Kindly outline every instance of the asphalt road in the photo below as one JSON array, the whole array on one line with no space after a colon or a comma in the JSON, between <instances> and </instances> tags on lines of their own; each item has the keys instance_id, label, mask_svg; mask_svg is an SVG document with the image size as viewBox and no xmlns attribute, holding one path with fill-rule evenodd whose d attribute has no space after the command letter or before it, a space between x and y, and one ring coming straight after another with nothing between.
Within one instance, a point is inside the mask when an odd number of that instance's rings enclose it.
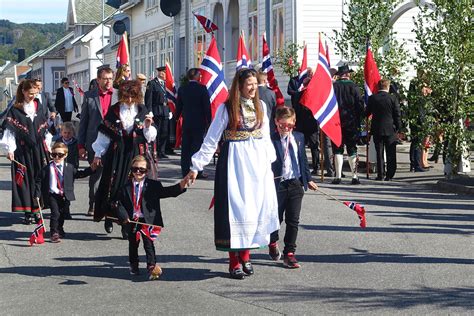
<instances>
[{"instance_id":1,"label":"asphalt road","mask_svg":"<svg viewBox=\"0 0 474 316\"><path fill-rule=\"evenodd\" d=\"M255 275L243 280L228 279L226 253L216 251L213 245L213 213L207 210L212 196L213 180L202 180L180 197L163 200L162 205L165 226L156 244L158 264L163 268L163 276L157 281L147 281L143 262L140 277L130 277L128 270L128 243L120 239L120 230L116 227L111 235L106 234L101 223L95 223L85 215L88 206L86 180L76 181L76 201L72 203L72 219L64 225L68 237L58 244L47 243L29 247L27 241L34 227L21 225L21 215L10 213L10 176L8 163L3 157L0 161L0 288L0 310L2 315L58 315L71 314L84 315L141 314L145 313L181 315L192 314L227 315L248 314L254 315L281 314L472 314L474 309L474 198L436 192L411 180L413 176L400 170L399 181L385 183L362 179L362 186L351 186L346 179L341 185L319 184L321 189L339 199L359 202L367 208L368 228L360 229L356 214L343 205L317 193L307 193L304 199L296 255L303 267L297 270L284 269L281 263L268 260L267 249L252 252ZM161 176L166 183L176 183L180 174L178 155L162 163ZM141 260L144 261L144 250L140 249Z\"/></svg>"}]
</instances>

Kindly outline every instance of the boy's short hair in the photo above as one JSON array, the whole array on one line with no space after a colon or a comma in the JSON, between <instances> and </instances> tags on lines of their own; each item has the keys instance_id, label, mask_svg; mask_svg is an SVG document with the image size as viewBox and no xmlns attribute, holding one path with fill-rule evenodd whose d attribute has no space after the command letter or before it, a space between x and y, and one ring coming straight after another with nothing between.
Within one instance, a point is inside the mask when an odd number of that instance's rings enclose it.
<instances>
[{"instance_id":1,"label":"boy's short hair","mask_svg":"<svg viewBox=\"0 0 474 316\"><path fill-rule=\"evenodd\" d=\"M283 107L279 107L276 109L275 118L276 120L292 118L296 120L296 115L294 109L286 106L281 106Z\"/></svg>"},{"instance_id":2,"label":"boy's short hair","mask_svg":"<svg viewBox=\"0 0 474 316\"><path fill-rule=\"evenodd\" d=\"M75 134L75 128L72 122L65 122L61 125L61 129L64 129L72 131L73 135Z\"/></svg>"},{"instance_id":3,"label":"boy's short hair","mask_svg":"<svg viewBox=\"0 0 474 316\"><path fill-rule=\"evenodd\" d=\"M147 169L150 169L149 161L148 160L145 156L142 155L138 155L136 156L132 159L130 167L131 166L133 166L136 162L140 162L145 161L146 163Z\"/></svg>"},{"instance_id":4,"label":"boy's short hair","mask_svg":"<svg viewBox=\"0 0 474 316\"><path fill-rule=\"evenodd\" d=\"M68 153L68 149L67 145L61 142L55 142L52 147L51 150L51 152L55 150L56 149L63 149L63 150L66 154Z\"/></svg>"},{"instance_id":5,"label":"boy's short hair","mask_svg":"<svg viewBox=\"0 0 474 316\"><path fill-rule=\"evenodd\" d=\"M262 84L263 83L267 80L268 76L269 75L265 72L261 70L257 72L257 78L258 84Z\"/></svg>"},{"instance_id":6,"label":"boy's short hair","mask_svg":"<svg viewBox=\"0 0 474 316\"><path fill-rule=\"evenodd\" d=\"M382 89L384 90L388 90L390 87L391 81L387 79L381 79L378 83L378 88L382 90Z\"/></svg>"}]
</instances>

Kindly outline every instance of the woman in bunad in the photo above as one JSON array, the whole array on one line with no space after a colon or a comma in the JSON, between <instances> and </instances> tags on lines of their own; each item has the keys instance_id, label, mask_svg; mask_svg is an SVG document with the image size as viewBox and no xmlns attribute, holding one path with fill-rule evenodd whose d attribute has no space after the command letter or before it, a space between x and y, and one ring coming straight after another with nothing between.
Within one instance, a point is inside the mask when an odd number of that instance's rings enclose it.
<instances>
[{"instance_id":1,"label":"woman in bunad","mask_svg":"<svg viewBox=\"0 0 474 316\"><path fill-rule=\"evenodd\" d=\"M104 119L104 123L99 126L98 136L92 147L95 153L93 164L104 167L96 195L96 209L94 215L94 220L99 221L104 217L116 217L116 195L118 191L128 180L132 159L137 155L145 155L147 144L154 141L158 132L152 124L152 119L148 116L146 107L142 104L143 98L140 81L135 80L121 82L118 92L119 102L111 106ZM113 232L112 220L106 218L104 226L108 233ZM125 240L128 235L122 226L122 235Z\"/></svg>"},{"instance_id":2,"label":"woman in bunad","mask_svg":"<svg viewBox=\"0 0 474 316\"><path fill-rule=\"evenodd\" d=\"M229 266L230 278L241 279L254 273L250 258L250 250L264 247L269 244L269 237L272 232L279 229L277 198L271 164L276 158L275 151L270 139L268 118L265 112L266 106L259 100L256 73L253 69L244 69L237 72L233 80L228 100L218 108L201 148L192 158L192 168L187 176L193 184L198 174L211 161L221 139L223 141L216 169L214 192L214 223L215 245L217 250L227 251L230 259Z\"/></svg>"},{"instance_id":3,"label":"woman in bunad","mask_svg":"<svg viewBox=\"0 0 474 316\"><path fill-rule=\"evenodd\" d=\"M38 110L38 103L34 100L37 90L32 80L23 80L19 85L17 91L15 104L8 112L3 124L4 133L0 143L7 153L7 158L12 161L11 167L12 183L12 212L25 212L24 224L31 224L34 220L39 221L39 208L38 201L34 199L35 185L35 180L38 174L44 166L48 164L49 160L49 147L53 136L47 131L48 127L47 119L44 115L43 111Z\"/></svg>"}]
</instances>

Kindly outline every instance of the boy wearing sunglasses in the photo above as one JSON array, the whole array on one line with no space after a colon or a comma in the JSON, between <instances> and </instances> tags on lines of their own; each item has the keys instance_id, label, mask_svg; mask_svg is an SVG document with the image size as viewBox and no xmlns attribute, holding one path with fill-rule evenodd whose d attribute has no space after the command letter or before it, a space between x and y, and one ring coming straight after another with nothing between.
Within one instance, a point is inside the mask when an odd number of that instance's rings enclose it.
<instances>
[{"instance_id":1,"label":"boy wearing sunglasses","mask_svg":"<svg viewBox=\"0 0 474 316\"><path fill-rule=\"evenodd\" d=\"M276 109L275 119L275 123L278 130L271 135L272 142L276 150L277 156L276 161L272 163L272 168L275 178L275 182L277 194L279 218L281 224L285 216L286 230L284 240L285 246L283 252L284 258L283 265L287 268L293 269L301 267L295 257L296 243L300 213L304 191L308 189L315 190L319 187L311 179L311 175L305 151L305 147L304 134L294 131L296 120L296 116L293 108L281 107ZM278 231L274 231L270 236L269 255L272 260L278 261L281 256L277 242L279 239Z\"/></svg>"},{"instance_id":2,"label":"boy wearing sunglasses","mask_svg":"<svg viewBox=\"0 0 474 316\"><path fill-rule=\"evenodd\" d=\"M70 218L70 201L75 201L74 188L74 179L86 177L93 173L93 169L89 167L82 171L79 171L71 164L64 162L68 155L68 146L61 142L57 142L52 146L51 155L52 161L42 169L36 180L35 197L43 196L44 208L51 208L50 226L51 242L56 243L60 242L65 236L64 227L64 220Z\"/></svg>"},{"instance_id":3,"label":"boy wearing sunglasses","mask_svg":"<svg viewBox=\"0 0 474 316\"><path fill-rule=\"evenodd\" d=\"M141 237L146 255L148 275L149 280L154 280L158 279L162 272L161 268L156 264L156 257L153 241L160 232L163 223L160 206L160 198L176 197L186 191L187 178L172 186L164 187L161 182L147 178L147 173L149 169L149 162L142 154L134 157L131 163L131 178L118 193L118 216L119 222L126 226L129 242L129 253L130 275L139 275L139 265L138 248ZM131 223L130 221L143 223L143 225L135 223ZM148 226L144 224L150 224L154 226Z\"/></svg>"}]
</instances>

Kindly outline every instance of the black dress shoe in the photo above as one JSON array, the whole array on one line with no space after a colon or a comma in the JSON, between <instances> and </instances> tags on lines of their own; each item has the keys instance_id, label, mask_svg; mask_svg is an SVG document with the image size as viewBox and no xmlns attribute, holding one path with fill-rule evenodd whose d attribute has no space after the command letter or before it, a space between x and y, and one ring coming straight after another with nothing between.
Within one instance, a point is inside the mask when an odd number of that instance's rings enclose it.
<instances>
[{"instance_id":1,"label":"black dress shoe","mask_svg":"<svg viewBox=\"0 0 474 316\"><path fill-rule=\"evenodd\" d=\"M324 176L327 177L334 177L334 173L325 173Z\"/></svg>"},{"instance_id":2,"label":"black dress shoe","mask_svg":"<svg viewBox=\"0 0 474 316\"><path fill-rule=\"evenodd\" d=\"M121 228L122 237L124 240L128 240L129 235L128 234L127 229L125 225L124 224Z\"/></svg>"},{"instance_id":3,"label":"black dress shoe","mask_svg":"<svg viewBox=\"0 0 474 316\"><path fill-rule=\"evenodd\" d=\"M239 267L231 270L229 270L230 276L233 279L244 279L246 274L243 272L242 268Z\"/></svg>"},{"instance_id":4,"label":"black dress shoe","mask_svg":"<svg viewBox=\"0 0 474 316\"><path fill-rule=\"evenodd\" d=\"M176 152L173 150L167 150L166 149L165 154L170 155L176 155Z\"/></svg>"},{"instance_id":5,"label":"black dress shoe","mask_svg":"<svg viewBox=\"0 0 474 316\"><path fill-rule=\"evenodd\" d=\"M424 169L426 168L417 167L419 168L414 168L414 172L425 172L429 170L430 169Z\"/></svg>"},{"instance_id":6,"label":"black dress shoe","mask_svg":"<svg viewBox=\"0 0 474 316\"><path fill-rule=\"evenodd\" d=\"M208 177L208 175L203 173L198 173L197 177L195 178L200 179L207 179Z\"/></svg>"},{"instance_id":7,"label":"black dress shoe","mask_svg":"<svg viewBox=\"0 0 474 316\"><path fill-rule=\"evenodd\" d=\"M378 176L374 179L377 181L381 181L384 179L382 178L384 177Z\"/></svg>"},{"instance_id":8,"label":"black dress shoe","mask_svg":"<svg viewBox=\"0 0 474 316\"><path fill-rule=\"evenodd\" d=\"M316 170L314 170L310 172L312 173L310 174L314 175L318 175L318 171Z\"/></svg>"},{"instance_id":9,"label":"black dress shoe","mask_svg":"<svg viewBox=\"0 0 474 316\"><path fill-rule=\"evenodd\" d=\"M332 180L331 184L340 184L341 182L341 178L336 178Z\"/></svg>"},{"instance_id":10,"label":"black dress shoe","mask_svg":"<svg viewBox=\"0 0 474 316\"><path fill-rule=\"evenodd\" d=\"M113 232L113 224L112 220L108 219L106 219L104 223L104 228L106 232L110 234L111 233Z\"/></svg>"},{"instance_id":11,"label":"black dress shoe","mask_svg":"<svg viewBox=\"0 0 474 316\"><path fill-rule=\"evenodd\" d=\"M252 265L250 261L247 261L242 263L242 268L243 272L247 275L252 275L254 274L254 270Z\"/></svg>"},{"instance_id":12,"label":"black dress shoe","mask_svg":"<svg viewBox=\"0 0 474 316\"><path fill-rule=\"evenodd\" d=\"M360 182L359 178L352 178L351 184L354 185L359 185L360 183Z\"/></svg>"},{"instance_id":13,"label":"black dress shoe","mask_svg":"<svg viewBox=\"0 0 474 316\"><path fill-rule=\"evenodd\" d=\"M392 181L393 178L385 177L384 181Z\"/></svg>"},{"instance_id":14,"label":"black dress shoe","mask_svg":"<svg viewBox=\"0 0 474 316\"><path fill-rule=\"evenodd\" d=\"M158 156L159 158L164 159L168 159L169 158L166 154L162 153L161 152Z\"/></svg>"}]
</instances>

